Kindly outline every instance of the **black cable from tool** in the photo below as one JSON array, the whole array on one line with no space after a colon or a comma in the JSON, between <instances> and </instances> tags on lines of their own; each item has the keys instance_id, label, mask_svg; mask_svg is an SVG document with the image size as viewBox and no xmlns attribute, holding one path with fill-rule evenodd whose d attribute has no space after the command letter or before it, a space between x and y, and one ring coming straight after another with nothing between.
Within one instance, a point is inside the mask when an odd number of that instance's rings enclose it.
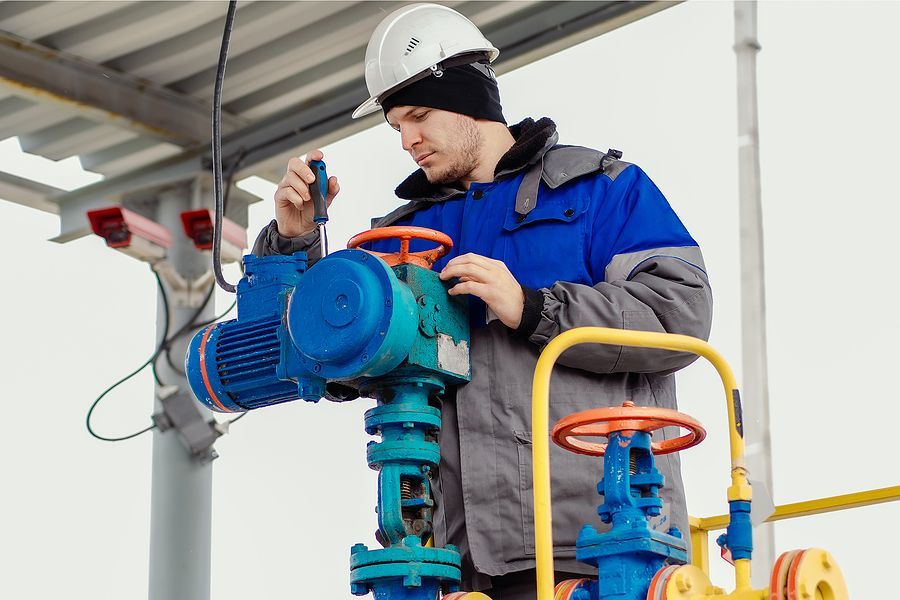
<instances>
[{"instance_id":1,"label":"black cable from tool","mask_svg":"<svg viewBox=\"0 0 900 600\"><path fill-rule=\"evenodd\" d=\"M163 304L165 325L163 333L155 351L142 365L104 390L92 403L86 415L85 424L90 435L101 441L116 442L127 440L138 436L154 429L156 425L151 425L134 433L119 437L109 437L98 434L92 429L91 420L93 412L104 397L120 385L133 377L149 365L153 364L164 349L169 330L170 313L167 293L159 274L154 270L155 275ZM156 376L154 368L154 376Z\"/></svg>"},{"instance_id":2,"label":"black cable from tool","mask_svg":"<svg viewBox=\"0 0 900 600\"><path fill-rule=\"evenodd\" d=\"M236 292L236 287L225 280L221 266L221 229L224 211L221 136L221 97L229 43L237 5L236 0L231 0L229 3L219 56L213 99L212 130L212 147L213 177L215 200L215 215L213 237L213 268L217 284L228 292L232 293Z\"/></svg>"},{"instance_id":3,"label":"black cable from tool","mask_svg":"<svg viewBox=\"0 0 900 600\"><path fill-rule=\"evenodd\" d=\"M171 354L172 344L183 335L220 319L226 315L234 308L236 301L225 312L211 320L200 322L196 321L208 305L214 295L215 286L211 286L197 310L184 325L165 341L164 351L166 360L171 369L184 377L185 371L176 365L172 359ZM236 159L230 166L224 190L223 207L223 213L227 208L234 178L247 153L242 148ZM162 386L156 374L157 358L153 363L153 371L158 383ZM243 263L239 264L243 272Z\"/></svg>"}]
</instances>

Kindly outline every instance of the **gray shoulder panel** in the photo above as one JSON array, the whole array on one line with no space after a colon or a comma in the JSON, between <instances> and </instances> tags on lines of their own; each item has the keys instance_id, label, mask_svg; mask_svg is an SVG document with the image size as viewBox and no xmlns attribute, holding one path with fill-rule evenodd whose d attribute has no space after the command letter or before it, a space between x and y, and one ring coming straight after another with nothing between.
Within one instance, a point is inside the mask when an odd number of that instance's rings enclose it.
<instances>
[{"instance_id":1,"label":"gray shoulder panel","mask_svg":"<svg viewBox=\"0 0 900 600\"><path fill-rule=\"evenodd\" d=\"M671 247L657 248L636 252L615 255L605 269L605 282L628 281L636 267L648 259L659 257L675 258L695 267L705 273L705 266L699 246L687 246L683 247Z\"/></svg>"},{"instance_id":2,"label":"gray shoulder panel","mask_svg":"<svg viewBox=\"0 0 900 600\"><path fill-rule=\"evenodd\" d=\"M554 189L567 182L583 175L599 171L601 162L605 154L597 150L576 146L568 146L551 149L544 157L543 181L550 187Z\"/></svg>"},{"instance_id":3,"label":"gray shoulder panel","mask_svg":"<svg viewBox=\"0 0 900 600\"><path fill-rule=\"evenodd\" d=\"M588 174L601 172L614 180L629 164L604 153L598 150L579 146L565 146L551 149L544 155L544 166L542 179L548 187L554 189L567 182Z\"/></svg>"},{"instance_id":4,"label":"gray shoulder panel","mask_svg":"<svg viewBox=\"0 0 900 600\"><path fill-rule=\"evenodd\" d=\"M632 165L632 163L620 160L614 160L604 169L603 174L607 176L614 182L618 175L628 167Z\"/></svg>"}]
</instances>

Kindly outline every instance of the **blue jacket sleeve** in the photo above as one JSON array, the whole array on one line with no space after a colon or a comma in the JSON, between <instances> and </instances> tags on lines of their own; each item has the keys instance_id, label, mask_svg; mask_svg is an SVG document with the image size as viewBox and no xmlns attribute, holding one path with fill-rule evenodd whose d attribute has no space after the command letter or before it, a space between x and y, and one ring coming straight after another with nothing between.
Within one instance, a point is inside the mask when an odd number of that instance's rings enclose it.
<instances>
[{"instance_id":1,"label":"blue jacket sleeve","mask_svg":"<svg viewBox=\"0 0 900 600\"><path fill-rule=\"evenodd\" d=\"M561 281L540 290L526 290L526 306L519 332L542 347L561 332L577 327L594 326L684 334L707 340L711 326L712 295L700 250L663 195L644 172L631 164L620 172L601 198L595 196L589 258L594 286ZM599 373L628 372L671 372L693 362L694 356L675 352L589 344L575 347L563 354L559 363Z\"/></svg>"}]
</instances>

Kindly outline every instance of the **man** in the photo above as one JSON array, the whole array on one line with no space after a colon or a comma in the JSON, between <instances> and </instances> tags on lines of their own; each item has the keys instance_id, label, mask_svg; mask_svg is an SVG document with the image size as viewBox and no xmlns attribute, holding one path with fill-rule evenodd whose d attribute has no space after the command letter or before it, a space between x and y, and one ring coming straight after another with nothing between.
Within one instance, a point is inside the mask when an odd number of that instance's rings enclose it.
<instances>
[{"instance_id":1,"label":"man","mask_svg":"<svg viewBox=\"0 0 900 600\"><path fill-rule=\"evenodd\" d=\"M699 248L651 180L637 167L619 160L621 154L558 145L555 125L547 118L506 127L496 81L489 64L499 53L469 20L452 10L438 5L411 5L392 13L375 29L367 51L366 78L371 96L353 115L358 116L381 109L419 169L399 185L395 194L408 202L374 225L417 225L445 232L454 240L454 249L434 266L453 295L466 295L470 300L472 382L448 393L443 404L442 459L436 483L435 542L440 546L451 543L461 548L464 590L484 591L495 600L522 600L535 598L530 419L532 374L541 348L560 332L579 326L602 326L709 336L712 297ZM692 357L677 353L583 344L563 354L551 383L551 422L576 411L602 406L617 406L627 399L644 406L676 407L673 372L693 361ZM592 571L574 559L575 540L582 523L598 526L596 485L602 471L598 460L553 448L551 460L556 566L560 579ZM314 261L321 255L308 188L314 177L306 163L294 157L275 195L276 218L258 237L253 253L268 254L307 250ZM667 479L662 494L672 512L657 521L656 527L688 529L677 455L657 458L657 466ZM328 203L340 192L336 177L328 181ZM393 252L390 242L378 242L372 249ZM411 250L423 250L430 244L412 242ZM312 151L307 159L323 159L321 151Z\"/></svg>"}]
</instances>

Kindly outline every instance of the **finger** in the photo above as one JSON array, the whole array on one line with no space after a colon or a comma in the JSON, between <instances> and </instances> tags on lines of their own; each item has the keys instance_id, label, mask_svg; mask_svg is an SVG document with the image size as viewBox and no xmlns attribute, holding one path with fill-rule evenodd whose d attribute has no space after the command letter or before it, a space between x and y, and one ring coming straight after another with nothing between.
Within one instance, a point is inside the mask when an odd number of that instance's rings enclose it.
<instances>
[{"instance_id":1,"label":"finger","mask_svg":"<svg viewBox=\"0 0 900 600\"><path fill-rule=\"evenodd\" d=\"M489 286L486 284L474 281L464 281L454 286L448 290L448 294L453 296L460 295L473 295L485 301L486 297L489 293Z\"/></svg>"},{"instance_id":2,"label":"finger","mask_svg":"<svg viewBox=\"0 0 900 600\"><path fill-rule=\"evenodd\" d=\"M440 280L446 280L455 277L468 277L475 280L485 282L495 278L496 276L495 272L480 265L472 263L454 264L451 261L439 274Z\"/></svg>"},{"instance_id":3,"label":"finger","mask_svg":"<svg viewBox=\"0 0 900 600\"><path fill-rule=\"evenodd\" d=\"M308 201L308 199L304 199L296 190L290 187L279 188L275 196L276 203L284 204L288 203L292 204L297 208L302 210L304 203Z\"/></svg>"},{"instance_id":4,"label":"finger","mask_svg":"<svg viewBox=\"0 0 900 600\"><path fill-rule=\"evenodd\" d=\"M473 253L468 253L456 257L448 262L447 266L454 265L472 264L481 266L481 267L490 269L495 267L503 262Z\"/></svg>"},{"instance_id":5,"label":"finger","mask_svg":"<svg viewBox=\"0 0 900 600\"><path fill-rule=\"evenodd\" d=\"M323 152L319 149L312 149L306 156L306 164L313 160L323 160L324 156Z\"/></svg>"},{"instance_id":6,"label":"finger","mask_svg":"<svg viewBox=\"0 0 900 600\"><path fill-rule=\"evenodd\" d=\"M287 174L288 175L293 172L297 174L302 180L308 184L315 181L315 176L307 163L300 159L295 157L290 159L288 163Z\"/></svg>"},{"instance_id":7,"label":"finger","mask_svg":"<svg viewBox=\"0 0 900 600\"><path fill-rule=\"evenodd\" d=\"M326 205L330 206L335 197L340 191L340 186L336 177L333 176L329 178L328 183L326 198Z\"/></svg>"},{"instance_id":8,"label":"finger","mask_svg":"<svg viewBox=\"0 0 900 600\"><path fill-rule=\"evenodd\" d=\"M283 187L294 189L304 200L310 200L311 196L309 186L307 183L301 180L300 176L295 173L288 173L283 179L284 184Z\"/></svg>"}]
</instances>

